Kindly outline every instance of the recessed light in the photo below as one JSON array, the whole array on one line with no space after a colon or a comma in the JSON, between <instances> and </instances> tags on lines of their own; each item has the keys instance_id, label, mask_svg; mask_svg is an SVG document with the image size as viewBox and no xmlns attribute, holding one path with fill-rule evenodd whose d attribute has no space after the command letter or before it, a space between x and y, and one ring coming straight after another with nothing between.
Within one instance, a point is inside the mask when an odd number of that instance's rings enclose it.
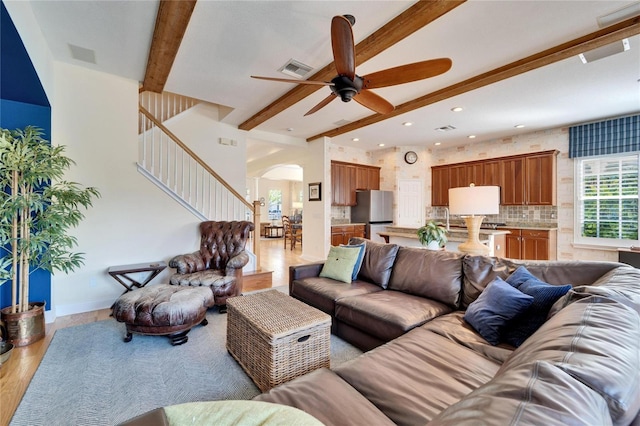
<instances>
[{"instance_id":1,"label":"recessed light","mask_svg":"<svg viewBox=\"0 0 640 426\"><path fill-rule=\"evenodd\" d=\"M436 146L440 146L441 144L441 142L435 142L434 145Z\"/></svg>"},{"instance_id":2,"label":"recessed light","mask_svg":"<svg viewBox=\"0 0 640 426\"><path fill-rule=\"evenodd\" d=\"M285 129L289 132L293 131L295 129L293 128L290 127L290 128Z\"/></svg>"},{"instance_id":3,"label":"recessed light","mask_svg":"<svg viewBox=\"0 0 640 426\"><path fill-rule=\"evenodd\" d=\"M410 126L414 123L410 122L405 122L401 124L404 126Z\"/></svg>"},{"instance_id":4,"label":"recessed light","mask_svg":"<svg viewBox=\"0 0 640 426\"><path fill-rule=\"evenodd\" d=\"M513 127L517 128L523 128L526 126L523 124L518 124Z\"/></svg>"},{"instance_id":5,"label":"recessed light","mask_svg":"<svg viewBox=\"0 0 640 426\"><path fill-rule=\"evenodd\" d=\"M468 137L469 139L473 139L476 138L476 135L469 135Z\"/></svg>"},{"instance_id":6,"label":"recessed light","mask_svg":"<svg viewBox=\"0 0 640 426\"><path fill-rule=\"evenodd\" d=\"M453 112L459 112L463 111L463 108L461 107L455 107L450 110Z\"/></svg>"},{"instance_id":7,"label":"recessed light","mask_svg":"<svg viewBox=\"0 0 640 426\"><path fill-rule=\"evenodd\" d=\"M359 141L359 138L352 138L352 141L356 142Z\"/></svg>"},{"instance_id":8,"label":"recessed light","mask_svg":"<svg viewBox=\"0 0 640 426\"><path fill-rule=\"evenodd\" d=\"M383 147L386 145L383 143L379 143L378 145L379 147Z\"/></svg>"}]
</instances>

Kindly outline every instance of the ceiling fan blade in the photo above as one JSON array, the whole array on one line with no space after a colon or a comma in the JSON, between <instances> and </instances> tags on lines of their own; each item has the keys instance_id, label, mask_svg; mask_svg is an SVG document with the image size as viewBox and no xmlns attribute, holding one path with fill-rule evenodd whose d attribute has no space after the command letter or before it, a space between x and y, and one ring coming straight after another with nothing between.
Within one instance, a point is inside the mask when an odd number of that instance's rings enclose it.
<instances>
[{"instance_id":1,"label":"ceiling fan blade","mask_svg":"<svg viewBox=\"0 0 640 426\"><path fill-rule=\"evenodd\" d=\"M362 89L358 94L353 97L353 100L366 107L378 113L383 114L387 114L393 111L395 108L392 104L380 96L366 89Z\"/></svg>"},{"instance_id":2,"label":"ceiling fan blade","mask_svg":"<svg viewBox=\"0 0 640 426\"><path fill-rule=\"evenodd\" d=\"M334 63L338 74L345 76L352 80L355 78L355 49L352 28L350 21L345 16L334 16L331 25L331 35L332 47L334 59Z\"/></svg>"},{"instance_id":3,"label":"ceiling fan blade","mask_svg":"<svg viewBox=\"0 0 640 426\"><path fill-rule=\"evenodd\" d=\"M448 58L441 58L408 64L380 71L362 77L364 81L363 87L368 89L385 87L412 82L436 76L446 72L452 67L452 61Z\"/></svg>"},{"instance_id":4,"label":"ceiling fan blade","mask_svg":"<svg viewBox=\"0 0 640 426\"><path fill-rule=\"evenodd\" d=\"M300 84L315 85L332 86L333 84L332 82L328 82L308 80L285 79L281 78L277 78L257 76L251 76L251 78L280 82Z\"/></svg>"},{"instance_id":5,"label":"ceiling fan blade","mask_svg":"<svg viewBox=\"0 0 640 426\"><path fill-rule=\"evenodd\" d=\"M305 114L303 116L307 116L316 112L322 108L327 105L336 98L337 98L337 95L331 93L328 97L324 99Z\"/></svg>"}]
</instances>

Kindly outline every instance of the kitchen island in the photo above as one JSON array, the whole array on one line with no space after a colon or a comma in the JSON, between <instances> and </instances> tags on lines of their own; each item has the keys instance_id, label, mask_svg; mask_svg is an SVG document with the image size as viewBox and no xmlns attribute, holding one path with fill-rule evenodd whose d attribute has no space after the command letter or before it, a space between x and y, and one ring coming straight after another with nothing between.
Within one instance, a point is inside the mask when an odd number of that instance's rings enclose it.
<instances>
[{"instance_id":1,"label":"kitchen island","mask_svg":"<svg viewBox=\"0 0 640 426\"><path fill-rule=\"evenodd\" d=\"M403 227L387 226L386 231L377 233L386 240L385 241L403 246L418 247L423 247L418 238L417 232L418 228L409 228ZM480 242L489 247L489 256L505 257L506 237L511 231L496 229L480 229L479 236ZM466 241L468 236L467 227L457 227L451 226L447 236L448 241L445 247L446 250L453 251L457 251L458 245Z\"/></svg>"}]
</instances>

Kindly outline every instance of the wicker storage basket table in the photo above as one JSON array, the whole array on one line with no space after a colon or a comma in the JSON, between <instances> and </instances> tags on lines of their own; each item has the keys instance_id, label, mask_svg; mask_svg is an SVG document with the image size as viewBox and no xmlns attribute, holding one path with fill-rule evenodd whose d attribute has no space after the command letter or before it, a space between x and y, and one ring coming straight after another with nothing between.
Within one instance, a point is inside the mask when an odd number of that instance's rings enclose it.
<instances>
[{"instance_id":1,"label":"wicker storage basket table","mask_svg":"<svg viewBox=\"0 0 640 426\"><path fill-rule=\"evenodd\" d=\"M330 366L330 335L331 317L324 313L276 290L270 290L249 295L227 299L228 314L227 321L227 350L238 362L262 392L316 369Z\"/></svg>"}]
</instances>

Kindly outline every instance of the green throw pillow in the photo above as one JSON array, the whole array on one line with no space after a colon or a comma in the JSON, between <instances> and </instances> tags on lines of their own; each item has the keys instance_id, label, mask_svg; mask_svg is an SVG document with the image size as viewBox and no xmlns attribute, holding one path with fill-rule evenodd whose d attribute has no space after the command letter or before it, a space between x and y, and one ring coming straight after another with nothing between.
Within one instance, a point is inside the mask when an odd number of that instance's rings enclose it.
<instances>
[{"instance_id":1,"label":"green throw pillow","mask_svg":"<svg viewBox=\"0 0 640 426\"><path fill-rule=\"evenodd\" d=\"M360 250L355 250L352 248L337 247L333 246L330 249L327 259L321 271L319 276L329 278L347 283L351 283L352 279L352 274L360 253Z\"/></svg>"}]
</instances>

